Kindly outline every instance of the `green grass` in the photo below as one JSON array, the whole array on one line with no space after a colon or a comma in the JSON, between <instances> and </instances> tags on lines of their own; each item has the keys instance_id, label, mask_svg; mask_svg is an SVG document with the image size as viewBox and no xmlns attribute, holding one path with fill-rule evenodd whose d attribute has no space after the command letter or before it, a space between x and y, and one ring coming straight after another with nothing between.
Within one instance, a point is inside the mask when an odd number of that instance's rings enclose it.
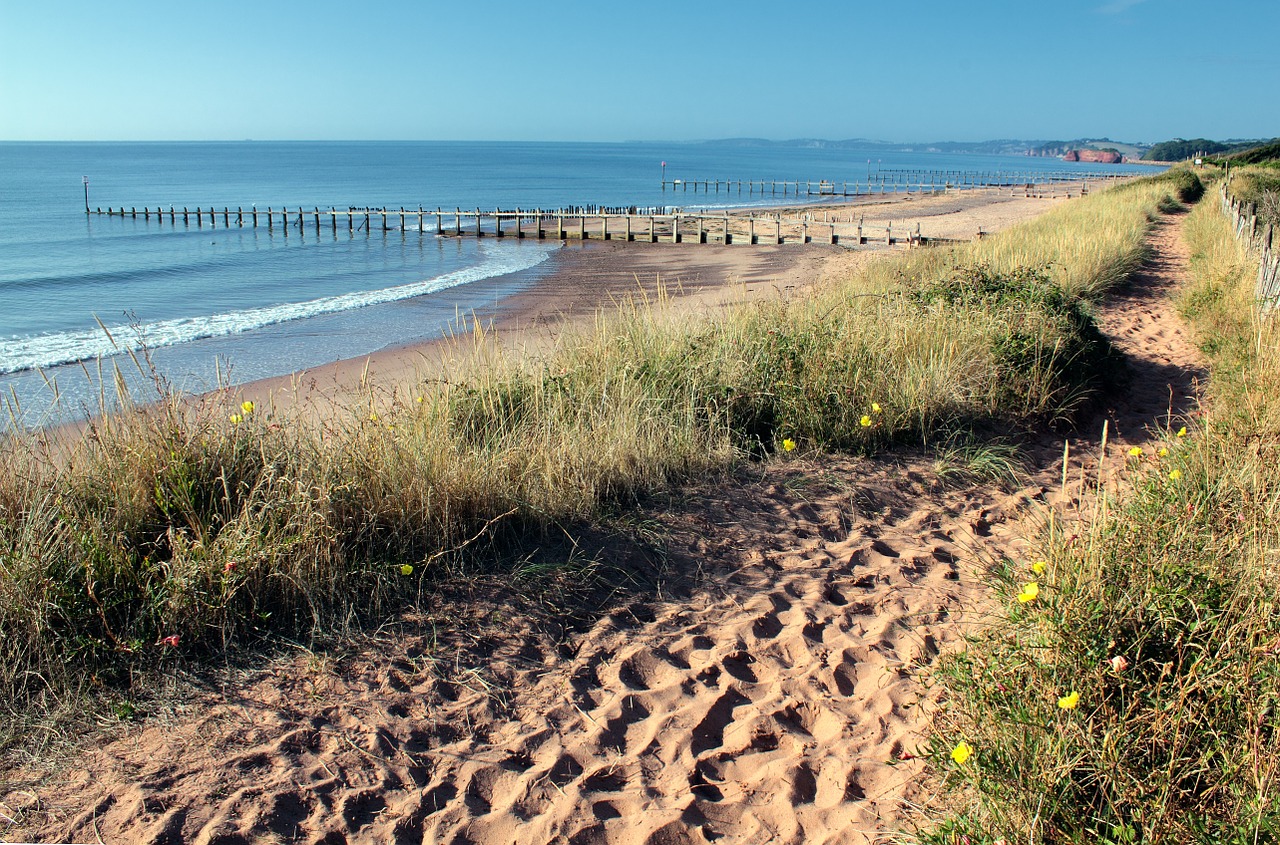
<instances>
[{"instance_id":1,"label":"green grass","mask_svg":"<svg viewBox=\"0 0 1280 845\"><path fill-rule=\"evenodd\" d=\"M377 619L414 603L439 575L519 569L527 548L623 510L638 498L689 478L772 456L784 439L805 447L870 453L899 444L955 443L971 434L1068 421L1098 389L1097 368L1104 358L1087 302L1119 281L1142 259L1144 232L1175 183L1159 176L1073 201L1024 226L964 247L914 251L802 300L745 303L713 317L692 317L663 297L628 302L586 331L567 333L545 357L505 356L477 337L480 365L406 390L378 392L318 420L277 417L267 408L237 409L219 394L188 402L175 395L98 420L80 442L52 454L41 433L5 435L0 450L0 688L10 709L2 744L20 736L24 721L126 690L141 673L181 657L200 658L275 631L304 638L356 619ZM997 450L966 461L978 473L1002 473Z\"/></svg>"},{"instance_id":2,"label":"green grass","mask_svg":"<svg viewBox=\"0 0 1280 845\"><path fill-rule=\"evenodd\" d=\"M1036 557L1001 562L994 574L1004 607L961 653L943 663L936 678L949 694L933 744L933 760L952 797L951 814L924 837L944 843L965 834L974 842L1263 843L1280 841L1280 595L1280 464L1276 441L1280 425L1280 340L1271 321L1259 321L1249 298L1253 274L1215 203L1202 203L1185 222L1193 279L1179 301L1214 363L1208 412L1167 433L1140 456L1122 456L1127 490L1121 497L1100 493L1079 527L1050 522ZM950 751L962 740L975 750L962 766L950 758ZM1033 581L1039 593L1026 603L1017 599ZM1074 693L1079 703L1067 710L1059 701Z\"/></svg>"}]
</instances>

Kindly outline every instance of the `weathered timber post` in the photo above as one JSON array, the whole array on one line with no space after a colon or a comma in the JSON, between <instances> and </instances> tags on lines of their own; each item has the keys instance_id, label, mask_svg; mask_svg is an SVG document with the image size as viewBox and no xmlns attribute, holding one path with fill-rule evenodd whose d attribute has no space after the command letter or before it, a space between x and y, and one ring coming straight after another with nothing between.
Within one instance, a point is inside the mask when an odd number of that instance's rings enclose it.
<instances>
[{"instance_id":1,"label":"weathered timber post","mask_svg":"<svg viewBox=\"0 0 1280 845\"><path fill-rule=\"evenodd\" d=\"M587 235L585 221L586 214L585 210L580 210L579 219L579 240L587 240Z\"/></svg>"},{"instance_id":2,"label":"weathered timber post","mask_svg":"<svg viewBox=\"0 0 1280 845\"><path fill-rule=\"evenodd\" d=\"M318 237L320 230L320 213L318 207L313 207L313 219L315 230Z\"/></svg>"},{"instance_id":3,"label":"weathered timber post","mask_svg":"<svg viewBox=\"0 0 1280 845\"><path fill-rule=\"evenodd\" d=\"M462 233L461 223L460 208L455 206L455 235L460 237Z\"/></svg>"},{"instance_id":4,"label":"weathered timber post","mask_svg":"<svg viewBox=\"0 0 1280 845\"><path fill-rule=\"evenodd\" d=\"M838 239L835 230L835 223L829 224L830 228L830 244L838 244Z\"/></svg>"},{"instance_id":5,"label":"weathered timber post","mask_svg":"<svg viewBox=\"0 0 1280 845\"><path fill-rule=\"evenodd\" d=\"M223 216L224 220L224 228L229 228L229 208L224 206L224 212Z\"/></svg>"},{"instance_id":6,"label":"weathered timber post","mask_svg":"<svg viewBox=\"0 0 1280 845\"><path fill-rule=\"evenodd\" d=\"M543 227L543 211L539 208L535 210L535 223L536 239L545 239L545 231Z\"/></svg>"},{"instance_id":7,"label":"weathered timber post","mask_svg":"<svg viewBox=\"0 0 1280 845\"><path fill-rule=\"evenodd\" d=\"M702 215L697 215L698 227L698 242L701 244L706 244L708 240Z\"/></svg>"},{"instance_id":8,"label":"weathered timber post","mask_svg":"<svg viewBox=\"0 0 1280 845\"><path fill-rule=\"evenodd\" d=\"M557 213L557 240L566 240L566 233L564 227L564 218L562 213Z\"/></svg>"},{"instance_id":9,"label":"weathered timber post","mask_svg":"<svg viewBox=\"0 0 1280 845\"><path fill-rule=\"evenodd\" d=\"M521 209L517 207L515 220L516 224L516 235L517 239L524 239L524 233L522 223L523 223Z\"/></svg>"},{"instance_id":10,"label":"weathered timber post","mask_svg":"<svg viewBox=\"0 0 1280 845\"><path fill-rule=\"evenodd\" d=\"M337 220L336 208L331 206L330 212L331 224L331 234L336 235L336 218Z\"/></svg>"},{"instance_id":11,"label":"weathered timber post","mask_svg":"<svg viewBox=\"0 0 1280 845\"><path fill-rule=\"evenodd\" d=\"M417 230L420 235L424 230L424 212L422 206L420 205L418 210L417 221Z\"/></svg>"},{"instance_id":12,"label":"weathered timber post","mask_svg":"<svg viewBox=\"0 0 1280 845\"><path fill-rule=\"evenodd\" d=\"M630 213L626 214L625 236L626 242L630 242L633 240L632 227L632 217Z\"/></svg>"},{"instance_id":13,"label":"weathered timber post","mask_svg":"<svg viewBox=\"0 0 1280 845\"><path fill-rule=\"evenodd\" d=\"M502 238L504 234L501 223L501 218L500 209L495 209L495 237Z\"/></svg>"},{"instance_id":14,"label":"weathered timber post","mask_svg":"<svg viewBox=\"0 0 1280 845\"><path fill-rule=\"evenodd\" d=\"M801 238L800 240L801 244L805 244L809 243L808 226L807 220L801 221Z\"/></svg>"},{"instance_id":15,"label":"weathered timber post","mask_svg":"<svg viewBox=\"0 0 1280 845\"><path fill-rule=\"evenodd\" d=\"M202 208L198 206L196 214L197 218L197 224L199 228L202 228Z\"/></svg>"},{"instance_id":16,"label":"weathered timber post","mask_svg":"<svg viewBox=\"0 0 1280 845\"><path fill-rule=\"evenodd\" d=\"M783 244L783 238L781 230L781 224L780 217L775 220L775 244Z\"/></svg>"},{"instance_id":17,"label":"weathered timber post","mask_svg":"<svg viewBox=\"0 0 1280 845\"><path fill-rule=\"evenodd\" d=\"M438 206L436 214L437 231L437 235L442 235L443 231L442 216L442 209Z\"/></svg>"},{"instance_id":18,"label":"weathered timber post","mask_svg":"<svg viewBox=\"0 0 1280 845\"><path fill-rule=\"evenodd\" d=\"M405 225L405 211L404 207L400 207L399 216L400 229L403 233Z\"/></svg>"},{"instance_id":19,"label":"weathered timber post","mask_svg":"<svg viewBox=\"0 0 1280 845\"><path fill-rule=\"evenodd\" d=\"M749 218L749 237L748 242L751 246L757 243L755 229L755 218L753 214Z\"/></svg>"},{"instance_id":20,"label":"weathered timber post","mask_svg":"<svg viewBox=\"0 0 1280 845\"><path fill-rule=\"evenodd\" d=\"M273 231L273 213L271 207L269 207L267 213L267 223L269 232ZM186 219L186 211L184 207L184 223Z\"/></svg>"},{"instance_id":21,"label":"weathered timber post","mask_svg":"<svg viewBox=\"0 0 1280 845\"><path fill-rule=\"evenodd\" d=\"M886 229L886 245L892 245L893 241L892 232L892 224L890 223Z\"/></svg>"},{"instance_id":22,"label":"weathered timber post","mask_svg":"<svg viewBox=\"0 0 1280 845\"><path fill-rule=\"evenodd\" d=\"M732 243L732 235L730 229L730 218L727 211L724 216L724 242L727 246Z\"/></svg>"},{"instance_id":23,"label":"weathered timber post","mask_svg":"<svg viewBox=\"0 0 1280 845\"><path fill-rule=\"evenodd\" d=\"M478 206L476 209L476 238L482 237L481 222L480 210Z\"/></svg>"},{"instance_id":24,"label":"weathered timber post","mask_svg":"<svg viewBox=\"0 0 1280 845\"><path fill-rule=\"evenodd\" d=\"M657 243L657 236L655 224L655 217L651 214L649 217L649 243Z\"/></svg>"},{"instance_id":25,"label":"weathered timber post","mask_svg":"<svg viewBox=\"0 0 1280 845\"><path fill-rule=\"evenodd\" d=\"M608 241L610 237L608 229L608 217L607 213L601 213L602 233L601 239L604 241Z\"/></svg>"}]
</instances>

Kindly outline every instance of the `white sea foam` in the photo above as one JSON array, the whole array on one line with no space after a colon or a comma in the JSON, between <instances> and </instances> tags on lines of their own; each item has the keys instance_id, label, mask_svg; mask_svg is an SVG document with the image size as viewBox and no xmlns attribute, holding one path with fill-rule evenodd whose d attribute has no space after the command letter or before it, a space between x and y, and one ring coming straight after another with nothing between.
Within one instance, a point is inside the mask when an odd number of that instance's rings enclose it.
<instances>
[{"instance_id":1,"label":"white sea foam","mask_svg":"<svg viewBox=\"0 0 1280 845\"><path fill-rule=\"evenodd\" d=\"M129 350L164 347L200 339L230 335L284 322L340 312L430 294L469 283L529 269L543 262L559 247L558 242L498 248L485 255L482 263L425 280L381 289L354 292L305 301L241 310L227 313L160 320L135 326L125 325L106 326L111 338L100 328L71 331L7 339L0 347L0 374L53 366L117 354Z\"/></svg>"}]
</instances>

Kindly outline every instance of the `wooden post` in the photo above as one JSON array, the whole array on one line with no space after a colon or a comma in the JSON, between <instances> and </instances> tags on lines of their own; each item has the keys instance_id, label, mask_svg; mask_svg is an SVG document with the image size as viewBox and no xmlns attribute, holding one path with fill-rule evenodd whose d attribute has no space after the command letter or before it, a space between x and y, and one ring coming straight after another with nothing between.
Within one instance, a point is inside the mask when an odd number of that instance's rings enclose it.
<instances>
[{"instance_id":1,"label":"wooden post","mask_svg":"<svg viewBox=\"0 0 1280 845\"><path fill-rule=\"evenodd\" d=\"M144 221L149 221L150 212L149 211L149 206L144 207Z\"/></svg>"},{"instance_id":2,"label":"wooden post","mask_svg":"<svg viewBox=\"0 0 1280 845\"><path fill-rule=\"evenodd\" d=\"M422 206L420 205L418 210L417 225L418 233L421 234L424 230L424 212Z\"/></svg>"},{"instance_id":3,"label":"wooden post","mask_svg":"<svg viewBox=\"0 0 1280 845\"><path fill-rule=\"evenodd\" d=\"M724 242L727 246L732 243L732 235L730 231L730 218L727 211L724 216Z\"/></svg>"},{"instance_id":4,"label":"wooden post","mask_svg":"<svg viewBox=\"0 0 1280 845\"><path fill-rule=\"evenodd\" d=\"M542 210L539 208L535 210L535 223L536 239L545 239L545 231L543 227L543 215Z\"/></svg>"},{"instance_id":5,"label":"wooden post","mask_svg":"<svg viewBox=\"0 0 1280 845\"><path fill-rule=\"evenodd\" d=\"M892 234L892 224L890 223L886 229L886 245L892 245L893 241Z\"/></svg>"},{"instance_id":6,"label":"wooden post","mask_svg":"<svg viewBox=\"0 0 1280 845\"><path fill-rule=\"evenodd\" d=\"M442 235L443 231L442 216L442 209L438 206L436 214L437 232L437 236Z\"/></svg>"},{"instance_id":7,"label":"wooden post","mask_svg":"<svg viewBox=\"0 0 1280 845\"><path fill-rule=\"evenodd\" d=\"M655 225L655 217L651 214L649 217L649 243L657 243L657 237Z\"/></svg>"},{"instance_id":8,"label":"wooden post","mask_svg":"<svg viewBox=\"0 0 1280 845\"><path fill-rule=\"evenodd\" d=\"M476 209L476 238L482 237L481 223L480 210L478 206Z\"/></svg>"},{"instance_id":9,"label":"wooden post","mask_svg":"<svg viewBox=\"0 0 1280 845\"><path fill-rule=\"evenodd\" d=\"M318 237L320 231L320 213L318 207L313 207L314 221L315 230Z\"/></svg>"},{"instance_id":10,"label":"wooden post","mask_svg":"<svg viewBox=\"0 0 1280 845\"><path fill-rule=\"evenodd\" d=\"M273 231L273 213L271 208L269 206L267 213L267 221L269 232ZM184 223L186 220L186 210L184 207Z\"/></svg>"},{"instance_id":11,"label":"wooden post","mask_svg":"<svg viewBox=\"0 0 1280 845\"><path fill-rule=\"evenodd\" d=\"M753 214L749 218L749 238L748 243L752 245L757 243L755 231L755 219Z\"/></svg>"},{"instance_id":12,"label":"wooden post","mask_svg":"<svg viewBox=\"0 0 1280 845\"><path fill-rule=\"evenodd\" d=\"M585 218L586 214L584 209L579 213L579 240L587 240L587 235L585 223Z\"/></svg>"},{"instance_id":13,"label":"wooden post","mask_svg":"<svg viewBox=\"0 0 1280 845\"><path fill-rule=\"evenodd\" d=\"M830 244L837 244L838 242L837 236L835 231L835 227L834 222L830 224Z\"/></svg>"},{"instance_id":14,"label":"wooden post","mask_svg":"<svg viewBox=\"0 0 1280 845\"><path fill-rule=\"evenodd\" d=\"M677 214L673 214L671 218L672 224L671 243L680 243L681 239L679 230L680 222L680 216Z\"/></svg>"},{"instance_id":15,"label":"wooden post","mask_svg":"<svg viewBox=\"0 0 1280 845\"><path fill-rule=\"evenodd\" d=\"M499 238L505 237L502 229L500 211L499 209L495 209L495 236Z\"/></svg>"},{"instance_id":16,"label":"wooden post","mask_svg":"<svg viewBox=\"0 0 1280 845\"><path fill-rule=\"evenodd\" d=\"M460 208L455 206L455 234L460 237L462 233L461 223Z\"/></svg>"},{"instance_id":17,"label":"wooden post","mask_svg":"<svg viewBox=\"0 0 1280 845\"><path fill-rule=\"evenodd\" d=\"M522 224L522 216L521 211L517 206L515 219L516 225L516 233L517 239L524 239L524 234Z\"/></svg>"},{"instance_id":18,"label":"wooden post","mask_svg":"<svg viewBox=\"0 0 1280 845\"><path fill-rule=\"evenodd\" d=\"M603 213L601 214L602 230L601 240L608 241L610 237L608 230L608 215Z\"/></svg>"},{"instance_id":19,"label":"wooden post","mask_svg":"<svg viewBox=\"0 0 1280 845\"><path fill-rule=\"evenodd\" d=\"M196 215L197 217L197 224L199 228L202 228L202 208L198 206Z\"/></svg>"},{"instance_id":20,"label":"wooden post","mask_svg":"<svg viewBox=\"0 0 1280 845\"><path fill-rule=\"evenodd\" d=\"M783 244L783 237L781 231L781 226L780 217L775 220L775 225L776 229L775 234L775 244Z\"/></svg>"},{"instance_id":21,"label":"wooden post","mask_svg":"<svg viewBox=\"0 0 1280 845\"><path fill-rule=\"evenodd\" d=\"M224 228L229 227L229 208L224 206L224 215L223 213L224 221Z\"/></svg>"},{"instance_id":22,"label":"wooden post","mask_svg":"<svg viewBox=\"0 0 1280 845\"><path fill-rule=\"evenodd\" d=\"M626 242L630 242L633 240L632 227L632 217L630 213L626 214L625 236Z\"/></svg>"},{"instance_id":23,"label":"wooden post","mask_svg":"<svg viewBox=\"0 0 1280 845\"><path fill-rule=\"evenodd\" d=\"M562 213L557 213L557 240L566 240L566 235L564 227L564 218Z\"/></svg>"},{"instance_id":24,"label":"wooden post","mask_svg":"<svg viewBox=\"0 0 1280 845\"><path fill-rule=\"evenodd\" d=\"M403 234L405 223L405 211L404 207L400 207L399 214L400 229Z\"/></svg>"},{"instance_id":25,"label":"wooden post","mask_svg":"<svg viewBox=\"0 0 1280 845\"><path fill-rule=\"evenodd\" d=\"M807 221L802 221L801 226L801 238L800 240L801 244L805 244L809 243L809 238L807 228Z\"/></svg>"},{"instance_id":26,"label":"wooden post","mask_svg":"<svg viewBox=\"0 0 1280 845\"><path fill-rule=\"evenodd\" d=\"M330 211L331 223L331 234L336 235L336 208L331 207Z\"/></svg>"},{"instance_id":27,"label":"wooden post","mask_svg":"<svg viewBox=\"0 0 1280 845\"><path fill-rule=\"evenodd\" d=\"M701 244L707 244L707 235L705 230L704 219L701 214L697 216L698 225L698 242Z\"/></svg>"}]
</instances>

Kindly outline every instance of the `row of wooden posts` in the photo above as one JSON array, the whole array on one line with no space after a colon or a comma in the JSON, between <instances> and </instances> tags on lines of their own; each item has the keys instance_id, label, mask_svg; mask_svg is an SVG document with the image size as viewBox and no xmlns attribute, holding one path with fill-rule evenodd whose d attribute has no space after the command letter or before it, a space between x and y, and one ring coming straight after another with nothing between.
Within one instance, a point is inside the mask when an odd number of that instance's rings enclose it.
<instances>
[{"instance_id":1,"label":"row of wooden posts","mask_svg":"<svg viewBox=\"0 0 1280 845\"><path fill-rule=\"evenodd\" d=\"M1280 308L1280 243L1276 243L1275 223L1270 222L1264 223L1258 219L1256 202L1246 203L1232 196L1228 184L1224 182L1220 194L1223 211L1230 219L1237 239L1244 243L1249 251L1258 257L1259 265L1255 294L1260 307L1265 312Z\"/></svg>"},{"instance_id":2,"label":"row of wooden posts","mask_svg":"<svg viewBox=\"0 0 1280 845\"><path fill-rule=\"evenodd\" d=\"M343 217L349 232L371 231L375 220L383 232L394 230L389 222L398 217L401 232L408 222L416 218L418 232L428 232L427 220L432 218L437 236L505 237L568 240L619 240L645 242L751 244L814 243L924 243L919 224L896 237L890 224L882 238L865 232L861 218L852 237L835 232L837 223L828 212L822 222L807 214L798 221L785 224L780 214L741 216L674 213L634 214L584 210L545 212L541 209L508 211L399 209L373 208L275 210L216 208L177 209L172 205L168 209L143 207L95 209L98 215L165 220L190 226L193 216L197 227L216 227L220 217L223 228L265 225L270 232L278 225L286 236L291 226L303 230L309 217L318 235L325 219L334 233Z\"/></svg>"},{"instance_id":3,"label":"row of wooden posts","mask_svg":"<svg viewBox=\"0 0 1280 845\"><path fill-rule=\"evenodd\" d=\"M957 190L993 187L1020 187L1029 192L1037 186L1070 182L1107 181L1130 177L1127 173L1046 171L995 172L899 170L885 170L870 175L866 181L756 180L662 179L662 190L710 193L734 193L752 195L789 196L859 196L889 193L935 193Z\"/></svg>"}]
</instances>

